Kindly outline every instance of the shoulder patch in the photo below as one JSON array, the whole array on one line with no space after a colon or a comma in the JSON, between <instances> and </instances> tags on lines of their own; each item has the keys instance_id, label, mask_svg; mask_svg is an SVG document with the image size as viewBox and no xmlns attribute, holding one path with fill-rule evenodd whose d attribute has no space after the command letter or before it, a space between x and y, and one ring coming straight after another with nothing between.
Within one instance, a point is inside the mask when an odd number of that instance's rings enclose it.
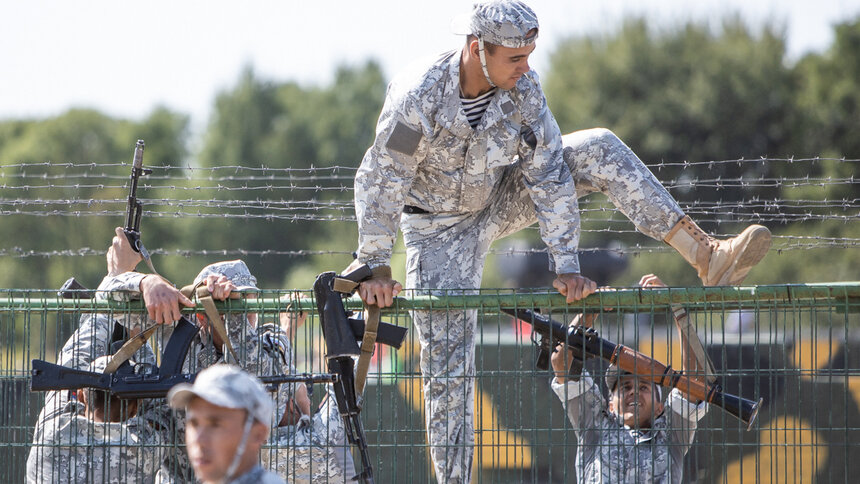
<instances>
[{"instance_id":1,"label":"shoulder patch","mask_svg":"<svg viewBox=\"0 0 860 484\"><path fill-rule=\"evenodd\" d=\"M421 132L413 129L401 122L398 122L388 139L385 146L389 149L410 156L414 155L422 136Z\"/></svg>"}]
</instances>

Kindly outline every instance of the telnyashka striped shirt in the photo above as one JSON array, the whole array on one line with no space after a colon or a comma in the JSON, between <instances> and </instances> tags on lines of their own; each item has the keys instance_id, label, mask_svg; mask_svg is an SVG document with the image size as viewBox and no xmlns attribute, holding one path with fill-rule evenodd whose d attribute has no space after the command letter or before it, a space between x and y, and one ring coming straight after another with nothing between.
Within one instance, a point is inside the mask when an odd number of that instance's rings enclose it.
<instances>
[{"instance_id":1,"label":"telnyashka striped shirt","mask_svg":"<svg viewBox=\"0 0 860 484\"><path fill-rule=\"evenodd\" d=\"M495 86L487 92L473 99L468 99L461 96L461 102L468 121L472 128L477 127L485 111L497 89Z\"/></svg>"}]
</instances>

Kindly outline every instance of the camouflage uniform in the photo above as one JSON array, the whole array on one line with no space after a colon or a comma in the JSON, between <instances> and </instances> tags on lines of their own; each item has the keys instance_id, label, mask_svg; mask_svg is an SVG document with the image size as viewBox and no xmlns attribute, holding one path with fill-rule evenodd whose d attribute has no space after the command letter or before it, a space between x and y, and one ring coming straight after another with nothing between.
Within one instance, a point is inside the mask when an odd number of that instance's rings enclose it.
<instances>
[{"instance_id":1,"label":"camouflage uniform","mask_svg":"<svg viewBox=\"0 0 860 484\"><path fill-rule=\"evenodd\" d=\"M248 324L247 314L233 312L223 314L225 328L230 341L244 370L254 375L278 375L294 373L290 342L277 325L267 324L256 328ZM196 373L217 363L226 363L224 350L215 346L210 333L201 332L194 337L183 365L183 373ZM215 263L205 267L195 279L195 284L205 279L208 274L224 275L241 290L257 290L255 278L242 260ZM172 442L184 449L184 413L180 410L174 416L161 399L149 402L152 414L159 415L166 430L165 441ZM185 452L168 452L166 462L157 479L157 483L183 482L194 478ZM129 272L115 278L115 282L105 289L112 291L110 296L119 302L140 298L139 283L147 275L135 272ZM286 410L287 403L293 395L295 384L285 384L279 386L275 407L275 423L279 422ZM133 314L120 321L131 329L140 329L147 321L146 315ZM172 325L165 325L155 333L156 343L161 350L172 334Z\"/></svg>"},{"instance_id":2,"label":"camouflage uniform","mask_svg":"<svg viewBox=\"0 0 860 484\"><path fill-rule=\"evenodd\" d=\"M558 274L580 272L577 254L580 226L577 198L595 191L605 192L620 210L644 233L660 241L684 214L677 204L636 155L609 131L601 128L562 135L546 104L536 72L527 72L511 91L497 90L478 126L473 130L463 112L459 95L459 52L448 52L419 73L407 73L391 83L377 127L376 140L366 154L355 178L355 205L359 229L358 259L372 266L388 265L399 222L407 249L407 288L479 288L485 259L492 242L538 222L542 238L549 248L550 263ZM471 468L473 437L473 399L475 311L415 312L413 316L419 332L428 434L438 479L447 482L467 481Z\"/></svg>"},{"instance_id":3,"label":"camouflage uniform","mask_svg":"<svg viewBox=\"0 0 860 484\"><path fill-rule=\"evenodd\" d=\"M270 442L271 448L263 448L262 461L264 468L276 470L279 475L286 476L290 483L301 484L346 483L353 474L354 466L346 440L342 419L338 411L333 390L329 387L327 399L319 410L311 417L304 415L297 424L274 429Z\"/></svg>"},{"instance_id":4,"label":"camouflage uniform","mask_svg":"<svg viewBox=\"0 0 860 484\"><path fill-rule=\"evenodd\" d=\"M618 416L609 412L604 398L588 373L584 371L578 382L569 381L564 385L553 380L552 388L563 403L578 438L576 463L577 483L681 483L683 471L683 459L693 441L698 421L704 417L707 411L707 402L696 405L686 400L678 389L670 391L663 414L657 417L648 431L628 428Z\"/></svg>"},{"instance_id":5,"label":"camouflage uniform","mask_svg":"<svg viewBox=\"0 0 860 484\"><path fill-rule=\"evenodd\" d=\"M123 422L95 422L85 417L85 406L74 398L70 391L54 391L46 393L46 402L37 420L32 447L27 462L27 483L73 482L88 483L152 482L160 463L161 439L159 434L153 427L153 415L141 408L136 416ZM78 328L65 344L58 357L57 364L78 369L104 370L103 364L97 368L90 368L96 359L108 354L114 319L108 313L84 314ZM133 356L138 363L155 364L155 356L149 345L145 345ZM106 277L98 289L103 290L114 282L114 278ZM100 291L95 297L103 300L105 293Z\"/></svg>"},{"instance_id":6,"label":"camouflage uniform","mask_svg":"<svg viewBox=\"0 0 860 484\"><path fill-rule=\"evenodd\" d=\"M216 364L200 372L193 384L181 383L173 387L168 394L166 400L171 408L185 411L193 398L199 398L215 406L232 409L242 409L247 411L243 436L234 454L233 460L227 470L227 475L221 478L227 484L249 484L253 483L270 484L284 484L284 480L272 472L264 470L260 465L256 465L242 474L226 481L238 467L241 459L249 450L246 446L252 424L258 422L268 426L272 425L274 405L271 398L258 379L234 365Z\"/></svg>"}]
</instances>

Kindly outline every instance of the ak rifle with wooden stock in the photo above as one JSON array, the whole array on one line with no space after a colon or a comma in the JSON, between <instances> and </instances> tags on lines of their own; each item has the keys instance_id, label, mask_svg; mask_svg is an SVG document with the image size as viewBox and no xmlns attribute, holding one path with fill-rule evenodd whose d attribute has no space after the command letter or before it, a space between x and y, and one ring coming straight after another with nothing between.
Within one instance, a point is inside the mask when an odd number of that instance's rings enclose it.
<instances>
[{"instance_id":1,"label":"ak rifle with wooden stock","mask_svg":"<svg viewBox=\"0 0 860 484\"><path fill-rule=\"evenodd\" d=\"M503 312L532 325L533 331L540 336L537 366L541 369L548 369L549 356L557 344L564 343L578 355L586 354L601 358L625 371L635 375L642 379L667 387L676 388L693 400L704 401L720 407L746 424L749 431L752 427L763 400L754 401L724 392L718 381L710 385L662 363L622 344L616 344L599 336L594 329L581 326L567 326L557 321L528 309L501 308Z\"/></svg>"}]
</instances>

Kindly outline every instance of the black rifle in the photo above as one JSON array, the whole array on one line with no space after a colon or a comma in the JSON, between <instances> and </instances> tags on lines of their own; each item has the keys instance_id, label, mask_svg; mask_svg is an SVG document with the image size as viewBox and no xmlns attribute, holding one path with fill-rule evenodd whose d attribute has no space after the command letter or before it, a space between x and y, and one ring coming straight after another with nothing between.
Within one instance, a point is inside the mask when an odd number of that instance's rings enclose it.
<instances>
[{"instance_id":1,"label":"black rifle","mask_svg":"<svg viewBox=\"0 0 860 484\"><path fill-rule=\"evenodd\" d=\"M135 148L129 184L129 193L127 203L127 212L125 228L123 230L129 242L134 250L142 255L146 263L153 272L157 274L152 263L148 252L141 241L141 237L140 226L142 214L142 202L138 199L136 194L140 176L151 174L152 170L143 167L144 140L138 140Z\"/></svg>"},{"instance_id":2,"label":"black rifle","mask_svg":"<svg viewBox=\"0 0 860 484\"><path fill-rule=\"evenodd\" d=\"M532 325L533 331L540 336L538 363L539 368L546 369L552 350L560 343L565 343L567 347L581 354L599 357L618 367L623 371L636 375L640 378L660 385L678 389L689 397L698 401L706 401L719 406L746 424L748 430L752 427L763 399L757 401L749 400L722 391L722 387L716 382L709 384L689 376L626 346L609 341L600 337L594 329L581 326L567 326L546 316L541 315L531 310L520 308L516 309L502 308L502 311Z\"/></svg>"},{"instance_id":3,"label":"black rifle","mask_svg":"<svg viewBox=\"0 0 860 484\"><path fill-rule=\"evenodd\" d=\"M343 298L351 295L336 291L333 284L335 279L339 277L357 283L371 277L371 271L365 264L351 273L341 276L333 272L326 272L319 275L314 284L314 294L326 344L326 356L328 371L338 375L338 380L334 385L334 392L339 412L344 421L345 433L350 444L357 446L361 459L362 471L353 479L363 483L370 484L374 482L367 444L360 416L362 405L361 396L356 394L354 358L361 354L358 342L363 334L364 320L351 319L352 313L345 310ZM377 341L399 349L406 335L406 329L380 321L377 333Z\"/></svg>"},{"instance_id":4,"label":"black rifle","mask_svg":"<svg viewBox=\"0 0 860 484\"><path fill-rule=\"evenodd\" d=\"M191 343L199 328L183 316L177 322L172 335L164 349L161 366L154 368L135 368L127 361L120 366L115 373L106 374L71 368L36 359L32 360L31 391L63 390L85 388L92 388L107 391L121 399L155 398L164 397L173 386L180 383L193 383L198 374L182 374L182 367ZM283 383L307 383L337 382L338 376L333 374L295 374L258 377L264 385L271 386Z\"/></svg>"}]
</instances>

